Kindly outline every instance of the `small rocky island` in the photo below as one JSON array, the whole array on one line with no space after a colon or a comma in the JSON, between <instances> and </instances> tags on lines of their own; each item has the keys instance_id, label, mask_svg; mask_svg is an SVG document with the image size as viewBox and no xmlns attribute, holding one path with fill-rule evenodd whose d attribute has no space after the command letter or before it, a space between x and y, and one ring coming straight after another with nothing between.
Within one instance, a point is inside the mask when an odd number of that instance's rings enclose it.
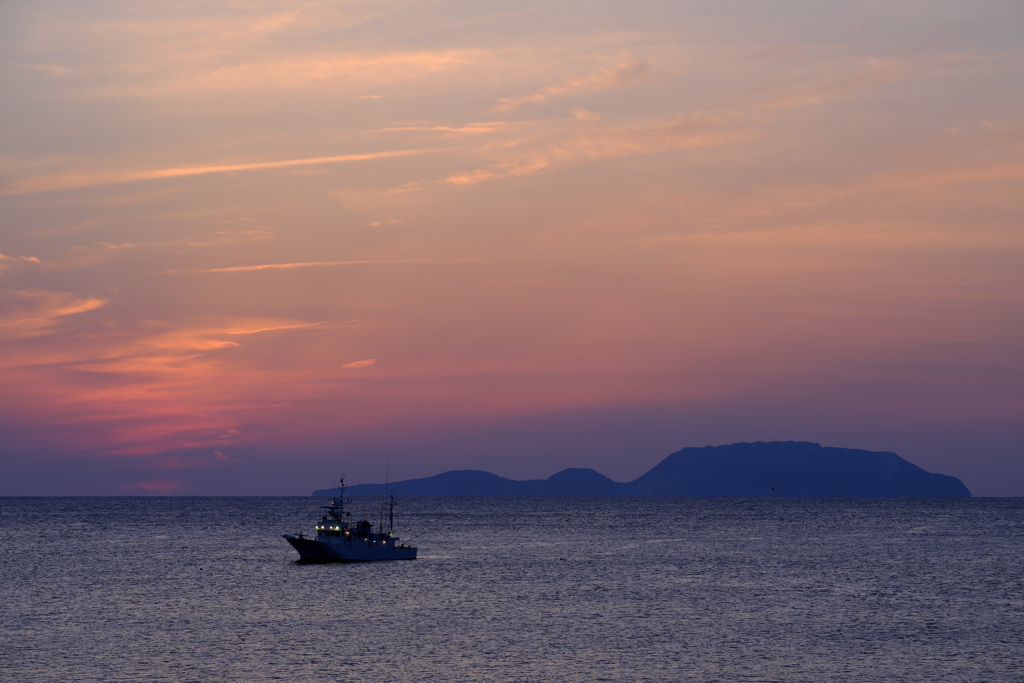
<instances>
[{"instance_id":1,"label":"small rocky island","mask_svg":"<svg viewBox=\"0 0 1024 683\"><path fill-rule=\"evenodd\" d=\"M745 442L729 445L686 448L670 455L648 472L632 482L616 482L591 469L569 468L542 480L513 480L479 470L450 471L431 477L395 482L388 487L400 496L464 496L473 497L582 496L597 497L620 496L707 497L971 497L970 491L957 477L928 472L893 453L819 446L816 442ZM350 486L347 491L354 496L381 496L383 489L381 483ZM336 489L316 490L313 496L333 496Z\"/></svg>"}]
</instances>

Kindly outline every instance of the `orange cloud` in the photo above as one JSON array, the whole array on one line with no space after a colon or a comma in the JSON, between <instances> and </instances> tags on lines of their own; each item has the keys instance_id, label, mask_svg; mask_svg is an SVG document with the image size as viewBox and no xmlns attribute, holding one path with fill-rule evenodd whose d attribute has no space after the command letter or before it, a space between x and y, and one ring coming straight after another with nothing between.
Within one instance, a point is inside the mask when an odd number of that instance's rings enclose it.
<instances>
[{"instance_id":1,"label":"orange cloud","mask_svg":"<svg viewBox=\"0 0 1024 683\"><path fill-rule=\"evenodd\" d=\"M340 367L347 368L362 368L372 366L377 363L377 359L372 358L363 360L355 361L343 365Z\"/></svg>"},{"instance_id":2,"label":"orange cloud","mask_svg":"<svg viewBox=\"0 0 1024 683\"><path fill-rule=\"evenodd\" d=\"M538 122L495 121L491 122L470 123L460 126L445 126L441 125L427 126L404 126L376 129L368 132L374 133L391 132L437 132L455 135L477 135L505 130L511 127L535 126Z\"/></svg>"},{"instance_id":3,"label":"orange cloud","mask_svg":"<svg viewBox=\"0 0 1024 683\"><path fill-rule=\"evenodd\" d=\"M39 259L35 257L22 256L14 257L5 255L0 252L0 272L2 272L6 269L29 263L37 264L41 263Z\"/></svg>"},{"instance_id":4,"label":"orange cloud","mask_svg":"<svg viewBox=\"0 0 1024 683\"><path fill-rule=\"evenodd\" d=\"M568 161L572 159L574 155L571 151L557 148L550 148L535 156L516 161L498 163L487 168L465 173L451 175L440 182L458 186L467 186L486 181L510 177L529 175L547 169L557 162Z\"/></svg>"},{"instance_id":5,"label":"orange cloud","mask_svg":"<svg viewBox=\"0 0 1024 683\"><path fill-rule=\"evenodd\" d=\"M434 75L477 69L483 63L500 63L503 57L492 50L466 48L429 51L373 51L349 53L296 53L286 56L275 53L256 53L244 56L239 63L226 64L220 59L170 62L162 60L161 77L134 80L121 74L110 74L112 83L83 91L92 97L159 99L170 97L181 98L190 95L218 95L273 90L296 91L323 88L328 81L349 92L369 86L382 87L397 83L408 83Z\"/></svg>"},{"instance_id":6,"label":"orange cloud","mask_svg":"<svg viewBox=\"0 0 1024 683\"><path fill-rule=\"evenodd\" d=\"M310 165L329 164L390 158L426 153L433 150L396 150L391 151L249 163L172 168L149 171L117 171L38 176L14 182L0 190L0 195L11 195L151 180L232 172L285 168Z\"/></svg>"},{"instance_id":7,"label":"orange cloud","mask_svg":"<svg viewBox=\"0 0 1024 683\"><path fill-rule=\"evenodd\" d=\"M0 253L0 264L11 261L18 262L29 262L38 263L40 262L38 258L34 257L21 256L17 257L8 256Z\"/></svg>"},{"instance_id":8,"label":"orange cloud","mask_svg":"<svg viewBox=\"0 0 1024 683\"><path fill-rule=\"evenodd\" d=\"M533 94L519 97L502 99L500 104L495 107L495 111L509 111L514 110L525 104L544 103L570 92L585 90L603 90L622 86L637 81L648 71L647 64L636 62L622 64L617 69L605 69L598 73L583 77L570 77L558 85L545 87Z\"/></svg>"},{"instance_id":9,"label":"orange cloud","mask_svg":"<svg viewBox=\"0 0 1024 683\"><path fill-rule=\"evenodd\" d=\"M655 120L629 125L610 126L590 125L595 119L588 117L574 117L587 127L580 129L570 126L549 133L552 142L540 148L533 145L521 150L519 145L503 151L518 158L513 160L503 161L473 171L451 175L438 182L461 186L472 185L481 182L510 177L528 175L579 159L607 159L633 155L652 154L674 149L720 146L749 141L760 137L760 132L755 129L727 121L710 118L667 121ZM545 138L537 138L537 143L545 143Z\"/></svg>"},{"instance_id":10,"label":"orange cloud","mask_svg":"<svg viewBox=\"0 0 1024 683\"><path fill-rule=\"evenodd\" d=\"M314 323L306 323L284 324L267 327L261 327L253 329L245 329L225 330L225 334L236 335L242 335L257 334L272 331L288 330L321 326L327 324L326 322L316 322Z\"/></svg>"},{"instance_id":11,"label":"orange cloud","mask_svg":"<svg viewBox=\"0 0 1024 683\"><path fill-rule=\"evenodd\" d=\"M454 259L450 260L438 259L366 259L364 260L338 261L307 262L267 264L201 269L182 269L165 272L170 273L190 272L195 273L229 273L274 270L287 270L299 268L322 267L332 267L356 265L385 265L408 264L449 263L473 261L479 259Z\"/></svg>"},{"instance_id":12,"label":"orange cloud","mask_svg":"<svg viewBox=\"0 0 1024 683\"><path fill-rule=\"evenodd\" d=\"M61 324L65 317L98 309L106 304L106 300L88 297L83 298L68 292L57 292L41 290L0 290L0 301L3 311L0 315L0 339L5 338L33 337L53 333Z\"/></svg>"}]
</instances>

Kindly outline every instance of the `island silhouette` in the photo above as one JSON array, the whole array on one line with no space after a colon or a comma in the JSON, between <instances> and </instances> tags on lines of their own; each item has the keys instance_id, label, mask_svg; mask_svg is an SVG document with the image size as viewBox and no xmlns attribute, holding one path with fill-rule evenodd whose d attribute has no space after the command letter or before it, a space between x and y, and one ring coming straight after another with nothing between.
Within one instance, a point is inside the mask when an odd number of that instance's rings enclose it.
<instances>
[{"instance_id":1,"label":"island silhouette","mask_svg":"<svg viewBox=\"0 0 1024 683\"><path fill-rule=\"evenodd\" d=\"M386 487L400 496L475 497L531 497L538 496L579 497L642 496L682 497L971 497L968 488L956 477L928 472L893 453L820 446L817 442L760 442L686 448L671 454L645 474L631 482L616 482L592 469L578 468L565 469L544 480L513 480L480 470L449 471L430 477L393 482ZM347 487L351 496L381 496L384 484L360 484ZM334 496L337 489L314 490L313 496Z\"/></svg>"}]
</instances>

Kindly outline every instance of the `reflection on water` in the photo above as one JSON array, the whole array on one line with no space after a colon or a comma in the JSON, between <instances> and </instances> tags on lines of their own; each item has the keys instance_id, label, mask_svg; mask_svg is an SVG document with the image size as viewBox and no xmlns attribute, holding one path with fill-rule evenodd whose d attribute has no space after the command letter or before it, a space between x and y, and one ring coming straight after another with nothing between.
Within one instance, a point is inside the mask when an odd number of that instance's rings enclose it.
<instances>
[{"instance_id":1,"label":"reflection on water","mask_svg":"<svg viewBox=\"0 0 1024 683\"><path fill-rule=\"evenodd\" d=\"M436 680L459 681L875 680L952 681L1015 680L1024 669L1024 499L879 500L693 499L408 499L400 501L398 529L403 537L419 536L420 559L405 563L302 565L280 533L310 530L322 501L306 498L0 498L0 669L10 681L265 681Z\"/></svg>"}]
</instances>

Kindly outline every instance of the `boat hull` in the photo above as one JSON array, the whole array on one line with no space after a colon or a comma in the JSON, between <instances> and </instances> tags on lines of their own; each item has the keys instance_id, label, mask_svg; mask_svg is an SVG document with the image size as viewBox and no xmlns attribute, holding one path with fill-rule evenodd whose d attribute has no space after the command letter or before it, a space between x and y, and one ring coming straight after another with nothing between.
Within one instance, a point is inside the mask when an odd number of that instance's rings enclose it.
<instances>
[{"instance_id":1,"label":"boat hull","mask_svg":"<svg viewBox=\"0 0 1024 683\"><path fill-rule=\"evenodd\" d=\"M378 544L364 544L330 543L286 534L282 536L296 549L300 556L299 563L362 562L416 559L417 549L410 547L388 547Z\"/></svg>"}]
</instances>

